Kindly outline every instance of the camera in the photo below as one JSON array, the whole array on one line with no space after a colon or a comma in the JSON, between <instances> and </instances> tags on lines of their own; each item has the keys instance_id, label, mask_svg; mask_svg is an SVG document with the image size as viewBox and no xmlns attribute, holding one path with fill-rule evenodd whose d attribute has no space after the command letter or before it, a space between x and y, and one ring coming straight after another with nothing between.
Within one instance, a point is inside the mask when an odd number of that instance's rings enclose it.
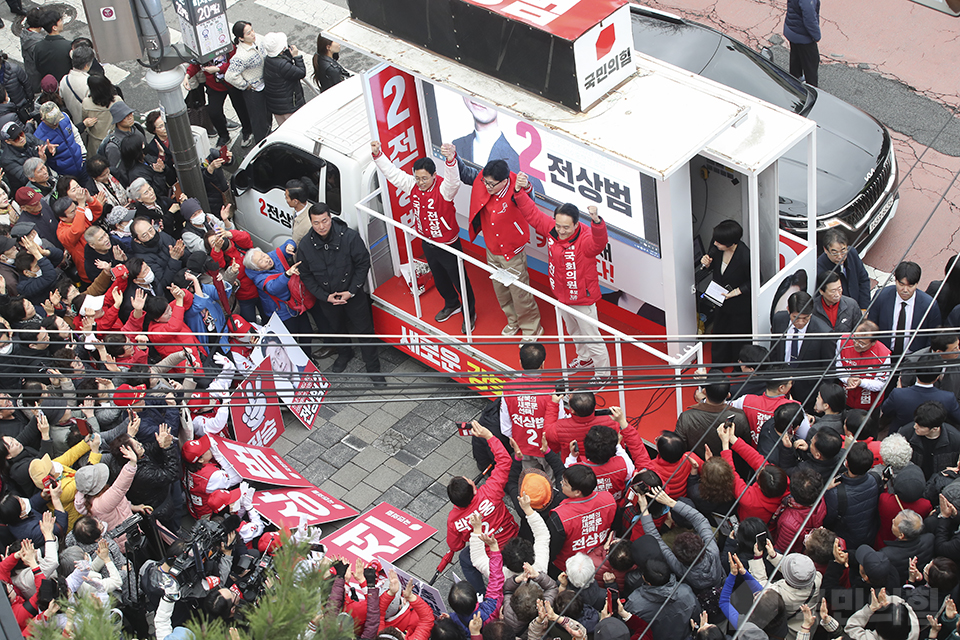
<instances>
[{"instance_id":1,"label":"camera","mask_svg":"<svg viewBox=\"0 0 960 640\"><path fill-rule=\"evenodd\" d=\"M255 602L263 593L266 587L265 583L267 578L275 574L273 557L266 550L253 566L251 570L236 581L236 586L240 591L245 602ZM253 558L250 556L244 556L247 558Z\"/></svg>"},{"instance_id":2,"label":"camera","mask_svg":"<svg viewBox=\"0 0 960 640\"><path fill-rule=\"evenodd\" d=\"M207 561L216 557L221 553L221 546L226 537L226 531L220 523L209 520L200 519L194 526L188 548L174 560L170 573L177 578L181 585L189 585L204 577L204 565Z\"/></svg>"}]
</instances>

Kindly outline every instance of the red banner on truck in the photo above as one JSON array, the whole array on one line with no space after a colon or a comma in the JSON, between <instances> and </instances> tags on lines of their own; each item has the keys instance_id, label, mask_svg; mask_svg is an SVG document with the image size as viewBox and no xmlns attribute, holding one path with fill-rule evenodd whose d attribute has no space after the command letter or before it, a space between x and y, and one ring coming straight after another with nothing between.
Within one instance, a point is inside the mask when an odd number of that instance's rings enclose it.
<instances>
[{"instance_id":1,"label":"red banner on truck","mask_svg":"<svg viewBox=\"0 0 960 640\"><path fill-rule=\"evenodd\" d=\"M413 165L417 159L428 156L422 125L416 84L413 75L389 66L369 76L370 95L376 122L376 135L381 144L382 151L395 166L407 173L413 174ZM389 196L391 208L395 219L410 227L415 227L415 214L412 208L409 194L403 193L395 186L385 182L385 186ZM397 231L397 238L402 262L408 262L402 231Z\"/></svg>"}]
</instances>

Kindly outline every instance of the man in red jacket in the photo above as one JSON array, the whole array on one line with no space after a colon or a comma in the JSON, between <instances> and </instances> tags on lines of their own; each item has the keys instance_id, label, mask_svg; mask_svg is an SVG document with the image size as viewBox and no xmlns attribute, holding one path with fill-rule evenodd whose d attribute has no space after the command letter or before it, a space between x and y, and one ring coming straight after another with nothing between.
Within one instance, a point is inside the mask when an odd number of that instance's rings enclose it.
<instances>
[{"instance_id":1,"label":"man in red jacket","mask_svg":"<svg viewBox=\"0 0 960 640\"><path fill-rule=\"evenodd\" d=\"M546 430L547 443L552 451L559 452L564 459L570 455L570 442L576 440L580 451L584 451L584 437L593 425L607 426L619 432L620 427L610 416L595 416L596 401L595 396L592 392L582 391L570 395L567 401L567 405L572 414L568 417L558 420L560 397L554 396L553 401L547 405Z\"/></svg>"},{"instance_id":2,"label":"man in red jacket","mask_svg":"<svg viewBox=\"0 0 960 640\"><path fill-rule=\"evenodd\" d=\"M447 542L451 551L463 550L459 558L465 579L481 593L485 591L485 581L483 576L472 564L469 557L469 549L466 545L472 530L469 520L472 513L479 513L483 520L484 533L494 537L501 546L517 535L519 528L512 514L508 511L504 502L504 488L509 476L512 459L499 439L477 421L472 421L472 435L486 440L494 455L495 467L488 480L479 489L471 479L461 476L453 478L448 485L447 494L454 506L447 517Z\"/></svg>"},{"instance_id":3,"label":"man in red jacket","mask_svg":"<svg viewBox=\"0 0 960 640\"><path fill-rule=\"evenodd\" d=\"M539 468L553 481L553 470L546 462L541 446L546 425L548 406L552 404L553 385L543 380L540 375L546 356L546 348L538 343L526 343L520 347L520 362L524 373L513 380L504 385L500 407L500 430L503 435L513 439L523 458L521 462L523 468Z\"/></svg>"},{"instance_id":4,"label":"man in red jacket","mask_svg":"<svg viewBox=\"0 0 960 640\"><path fill-rule=\"evenodd\" d=\"M607 229L595 206L587 207L593 224L588 226L580 221L580 213L576 205L568 203L557 206L552 217L539 210L531 198L523 189L529 184L525 173L517 174L514 200L525 219L535 230L546 237L549 259L548 270L551 289L559 301L574 308L592 320L598 321L596 304L601 295L595 258L605 249L608 239ZM568 334L575 339L577 358L569 364L571 368L597 369L594 382L603 383L611 376L609 353L601 339L598 327L562 309L560 313Z\"/></svg>"},{"instance_id":5,"label":"man in red jacket","mask_svg":"<svg viewBox=\"0 0 960 640\"><path fill-rule=\"evenodd\" d=\"M593 470L580 464L569 467L564 473L561 488L566 498L550 515L547 522L550 533L550 553L556 573L566 570L566 562L569 557L579 552L589 553L594 548L604 544L613 524L616 510L616 503L609 491L596 491L597 479Z\"/></svg>"},{"instance_id":6,"label":"man in red jacket","mask_svg":"<svg viewBox=\"0 0 960 640\"><path fill-rule=\"evenodd\" d=\"M468 230L471 242L482 232L486 246L487 263L492 267L513 273L519 282L530 286L525 247L529 240L529 227L520 212L514 198L517 188L513 186L517 179L504 160L491 160L474 179L471 194ZM510 336L522 331L525 337L534 339L543 333L536 298L531 294L493 279L492 283L499 303L507 318L507 324L502 331L503 335ZM526 190L532 190L528 183Z\"/></svg>"}]
</instances>

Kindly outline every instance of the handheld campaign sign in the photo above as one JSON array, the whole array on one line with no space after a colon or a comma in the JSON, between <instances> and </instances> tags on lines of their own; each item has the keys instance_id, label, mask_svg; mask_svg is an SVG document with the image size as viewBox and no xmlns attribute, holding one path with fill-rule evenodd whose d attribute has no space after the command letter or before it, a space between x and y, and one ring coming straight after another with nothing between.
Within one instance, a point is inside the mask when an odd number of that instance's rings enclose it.
<instances>
[{"instance_id":1,"label":"handheld campaign sign","mask_svg":"<svg viewBox=\"0 0 960 640\"><path fill-rule=\"evenodd\" d=\"M320 541L327 547L327 555L331 557L340 556L352 562L359 558L368 563L377 557L393 562L412 550L432 536L438 530L387 503L380 503L347 525Z\"/></svg>"},{"instance_id":2,"label":"handheld campaign sign","mask_svg":"<svg viewBox=\"0 0 960 640\"><path fill-rule=\"evenodd\" d=\"M284 431L283 419L269 359L264 359L238 387L231 398L230 410L234 431L237 441L256 446L270 446Z\"/></svg>"},{"instance_id":3,"label":"handheld campaign sign","mask_svg":"<svg viewBox=\"0 0 960 640\"><path fill-rule=\"evenodd\" d=\"M225 439L217 436L210 436L211 443L244 480L278 486L314 488L312 484L287 464L285 460L271 448L255 446Z\"/></svg>"},{"instance_id":4,"label":"handheld campaign sign","mask_svg":"<svg viewBox=\"0 0 960 640\"><path fill-rule=\"evenodd\" d=\"M253 506L263 516L280 528L286 527L292 529L300 526L301 517L305 518L307 527L357 516L359 512L315 487L303 488L267 490L254 492Z\"/></svg>"},{"instance_id":5,"label":"handheld campaign sign","mask_svg":"<svg viewBox=\"0 0 960 640\"><path fill-rule=\"evenodd\" d=\"M405 588L410 581L414 581L413 593L419 596L433 611L436 618L443 614L448 613L444 601L443 597L437 589L421 579L398 568L390 562L382 557L376 558L380 562L383 572L386 574L391 570L395 571L403 588Z\"/></svg>"}]
</instances>

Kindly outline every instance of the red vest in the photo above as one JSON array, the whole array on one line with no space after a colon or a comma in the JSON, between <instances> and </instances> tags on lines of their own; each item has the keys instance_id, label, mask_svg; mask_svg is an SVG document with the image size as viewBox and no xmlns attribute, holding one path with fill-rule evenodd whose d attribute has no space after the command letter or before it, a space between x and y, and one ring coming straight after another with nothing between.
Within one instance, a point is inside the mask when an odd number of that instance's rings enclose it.
<instances>
[{"instance_id":1,"label":"red vest","mask_svg":"<svg viewBox=\"0 0 960 640\"><path fill-rule=\"evenodd\" d=\"M757 446L760 431L762 426L765 422L773 417L774 412L780 405L790 402L795 402L784 396L770 397L765 394L760 395L745 395L742 409L746 415L750 426L753 445Z\"/></svg>"},{"instance_id":2,"label":"red vest","mask_svg":"<svg viewBox=\"0 0 960 640\"><path fill-rule=\"evenodd\" d=\"M213 473L219 470L218 466L212 463L209 463L202 466L200 470L196 472L188 472L186 475L186 482L189 499L188 506L192 516L198 519L205 515L211 514L213 510L208 503L210 494L207 491L207 485Z\"/></svg>"},{"instance_id":3,"label":"red vest","mask_svg":"<svg viewBox=\"0 0 960 640\"><path fill-rule=\"evenodd\" d=\"M578 552L588 553L591 548L604 543L614 521L616 509L616 503L610 492L597 490L585 498L566 498L554 511L561 521L566 537L564 544L554 561L555 565L563 571L567 570L565 564L567 559Z\"/></svg>"},{"instance_id":4,"label":"red vest","mask_svg":"<svg viewBox=\"0 0 960 640\"><path fill-rule=\"evenodd\" d=\"M837 361L837 367L847 370L848 375L862 378L871 379L887 376L885 364L890 356L890 349L880 342L876 342L864 353L857 352L850 337L846 335L840 340L843 345ZM868 410L878 398L884 391L871 391L861 387L847 390L847 408Z\"/></svg>"},{"instance_id":5,"label":"red vest","mask_svg":"<svg viewBox=\"0 0 960 640\"><path fill-rule=\"evenodd\" d=\"M618 503L623 497L626 485L628 471L626 463L619 455L615 455L602 466L583 459L577 462L589 467L594 471L597 480L596 491L608 491Z\"/></svg>"},{"instance_id":6,"label":"red vest","mask_svg":"<svg viewBox=\"0 0 960 640\"><path fill-rule=\"evenodd\" d=\"M416 215L416 229L422 235L444 244L451 244L459 235L459 225L456 219L456 210L453 202L445 200L440 193L440 187L444 179L437 175L431 189L425 192L416 187L410 190L413 211Z\"/></svg>"},{"instance_id":7,"label":"red vest","mask_svg":"<svg viewBox=\"0 0 960 640\"><path fill-rule=\"evenodd\" d=\"M508 410L513 426L512 436L524 455L542 458L543 453L540 447L545 429L545 419L553 391L548 384L542 382L537 378L522 378L505 386L502 399ZM525 391L529 391L529 394L519 395Z\"/></svg>"}]
</instances>

